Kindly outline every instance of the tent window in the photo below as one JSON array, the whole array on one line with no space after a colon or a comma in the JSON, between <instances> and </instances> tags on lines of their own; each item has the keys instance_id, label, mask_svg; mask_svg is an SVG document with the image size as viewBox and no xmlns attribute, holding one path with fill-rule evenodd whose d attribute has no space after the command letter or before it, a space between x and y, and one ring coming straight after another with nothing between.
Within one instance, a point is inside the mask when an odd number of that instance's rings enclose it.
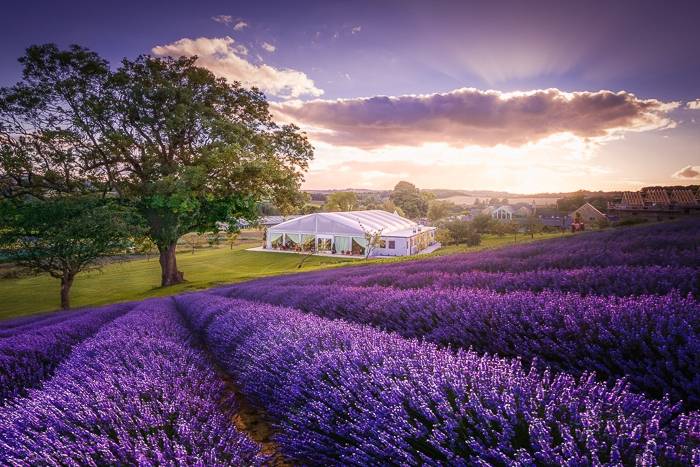
<instances>
[{"instance_id":1,"label":"tent window","mask_svg":"<svg viewBox=\"0 0 700 467\"><path fill-rule=\"evenodd\" d=\"M292 234L288 233L284 236L286 237L285 247L290 249L294 249L300 246L301 240L301 235L299 234Z\"/></svg>"},{"instance_id":2,"label":"tent window","mask_svg":"<svg viewBox=\"0 0 700 467\"><path fill-rule=\"evenodd\" d=\"M271 233L270 236L270 242L272 247L274 248L278 248L282 246L282 237L283 237L282 233Z\"/></svg>"},{"instance_id":3,"label":"tent window","mask_svg":"<svg viewBox=\"0 0 700 467\"><path fill-rule=\"evenodd\" d=\"M352 248L351 250L353 255L364 255L366 250L367 244L367 240L362 237L352 237Z\"/></svg>"},{"instance_id":4,"label":"tent window","mask_svg":"<svg viewBox=\"0 0 700 467\"><path fill-rule=\"evenodd\" d=\"M315 235L306 234L302 234L302 250L305 251L315 251L315 242L316 238Z\"/></svg>"},{"instance_id":5,"label":"tent window","mask_svg":"<svg viewBox=\"0 0 700 467\"><path fill-rule=\"evenodd\" d=\"M318 238L317 241L318 247L317 245L317 250L320 251L332 251L332 239L328 238Z\"/></svg>"},{"instance_id":6,"label":"tent window","mask_svg":"<svg viewBox=\"0 0 700 467\"><path fill-rule=\"evenodd\" d=\"M344 254L348 253L351 249L351 241L350 237L336 236L334 242L336 252L340 254Z\"/></svg>"},{"instance_id":7,"label":"tent window","mask_svg":"<svg viewBox=\"0 0 700 467\"><path fill-rule=\"evenodd\" d=\"M388 243L388 249L395 249L395 241L393 240L389 240Z\"/></svg>"}]
</instances>

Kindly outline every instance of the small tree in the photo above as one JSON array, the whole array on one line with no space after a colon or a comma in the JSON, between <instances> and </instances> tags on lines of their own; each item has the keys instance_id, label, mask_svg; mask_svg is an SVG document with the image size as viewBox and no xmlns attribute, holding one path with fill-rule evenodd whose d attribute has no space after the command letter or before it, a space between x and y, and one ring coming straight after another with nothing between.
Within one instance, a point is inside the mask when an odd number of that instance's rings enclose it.
<instances>
[{"instance_id":1,"label":"small tree","mask_svg":"<svg viewBox=\"0 0 700 467\"><path fill-rule=\"evenodd\" d=\"M416 218L424 216L427 214L428 206L428 196L422 196L420 190L414 185L405 181L400 181L394 188L394 189L390 194L390 199L396 206L400 207L409 218Z\"/></svg>"},{"instance_id":2,"label":"small tree","mask_svg":"<svg viewBox=\"0 0 700 467\"><path fill-rule=\"evenodd\" d=\"M139 225L139 218L129 209L112 202L89 196L52 198L45 200L3 200L0 204L0 246L7 257L18 264L36 272L46 273L60 280L60 302L63 309L70 308L70 289L78 273L99 267L101 258L122 252L131 245L133 237L143 234L144 230Z\"/></svg>"},{"instance_id":3,"label":"small tree","mask_svg":"<svg viewBox=\"0 0 700 467\"><path fill-rule=\"evenodd\" d=\"M135 253L145 255L147 259L150 259L150 256L157 253L157 247L150 238L145 236L134 239L133 243L134 251Z\"/></svg>"},{"instance_id":4,"label":"small tree","mask_svg":"<svg viewBox=\"0 0 700 467\"><path fill-rule=\"evenodd\" d=\"M372 252L379 246L381 241L381 237L383 229L375 231L365 228L360 222L360 226L363 231L364 237L367 244L365 248L365 259L368 259Z\"/></svg>"},{"instance_id":5,"label":"small tree","mask_svg":"<svg viewBox=\"0 0 700 467\"><path fill-rule=\"evenodd\" d=\"M194 255L196 249L199 245L199 235L196 233L188 233L181 237L181 242L188 246L188 248L191 248L191 254Z\"/></svg>"},{"instance_id":6,"label":"small tree","mask_svg":"<svg viewBox=\"0 0 700 467\"><path fill-rule=\"evenodd\" d=\"M324 206L324 211L336 212L340 211L343 212L352 211L358 208L358 200L356 194L353 192L334 192L329 195Z\"/></svg>"},{"instance_id":7,"label":"small tree","mask_svg":"<svg viewBox=\"0 0 700 467\"><path fill-rule=\"evenodd\" d=\"M453 221L445 224L446 229L449 231L450 237L455 244L465 244L468 246L476 246L480 244L481 240L481 236L470 223L462 221Z\"/></svg>"},{"instance_id":8,"label":"small tree","mask_svg":"<svg viewBox=\"0 0 700 467\"><path fill-rule=\"evenodd\" d=\"M396 212L399 216L403 217L407 217L406 216L405 212L392 201L393 200L388 199L381 205L381 209L387 212L393 213Z\"/></svg>"},{"instance_id":9,"label":"small tree","mask_svg":"<svg viewBox=\"0 0 700 467\"><path fill-rule=\"evenodd\" d=\"M536 233L542 232L544 226L539 218L534 215L531 215L526 218L524 226L525 228L525 232L531 235L532 239Z\"/></svg>"},{"instance_id":10,"label":"small tree","mask_svg":"<svg viewBox=\"0 0 700 467\"><path fill-rule=\"evenodd\" d=\"M435 222L440 219L444 218L449 214L452 203L445 201L432 200L434 201L430 201L428 210L427 215L430 221Z\"/></svg>"},{"instance_id":11,"label":"small tree","mask_svg":"<svg viewBox=\"0 0 700 467\"><path fill-rule=\"evenodd\" d=\"M513 227L512 223L506 222L495 222L491 230L498 236L502 237L513 232Z\"/></svg>"},{"instance_id":12,"label":"small tree","mask_svg":"<svg viewBox=\"0 0 700 467\"><path fill-rule=\"evenodd\" d=\"M447 228L443 227L442 227L437 230L436 236L436 240L443 245L453 244L454 240L450 232Z\"/></svg>"},{"instance_id":13,"label":"small tree","mask_svg":"<svg viewBox=\"0 0 700 467\"><path fill-rule=\"evenodd\" d=\"M494 222L490 215L483 214L475 216L471 223L472 227L476 232L481 234L489 232L493 228Z\"/></svg>"}]
</instances>

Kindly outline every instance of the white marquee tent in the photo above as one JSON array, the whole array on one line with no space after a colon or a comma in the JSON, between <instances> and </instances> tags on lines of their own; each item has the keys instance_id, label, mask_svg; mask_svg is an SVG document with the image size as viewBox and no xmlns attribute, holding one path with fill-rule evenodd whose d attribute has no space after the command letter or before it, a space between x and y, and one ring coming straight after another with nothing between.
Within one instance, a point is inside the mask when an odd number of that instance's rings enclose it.
<instances>
[{"instance_id":1,"label":"white marquee tent","mask_svg":"<svg viewBox=\"0 0 700 467\"><path fill-rule=\"evenodd\" d=\"M366 233L380 234L381 241L370 253L374 255L391 256L402 256L419 252L435 241L435 228L423 226L398 215L379 210L368 210L366 211L334 212L315 213L295 218L272 227L267 231L266 248L275 250L311 251L340 254L364 255L367 247Z\"/></svg>"}]
</instances>

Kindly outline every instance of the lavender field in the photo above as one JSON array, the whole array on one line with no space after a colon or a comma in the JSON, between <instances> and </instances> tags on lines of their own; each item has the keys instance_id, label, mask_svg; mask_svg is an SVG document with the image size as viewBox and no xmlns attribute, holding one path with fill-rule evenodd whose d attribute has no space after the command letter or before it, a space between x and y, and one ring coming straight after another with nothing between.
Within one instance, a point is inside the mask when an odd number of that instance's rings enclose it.
<instances>
[{"instance_id":1,"label":"lavender field","mask_svg":"<svg viewBox=\"0 0 700 467\"><path fill-rule=\"evenodd\" d=\"M260 465L280 463L314 465L700 465L700 221L685 221L626 229L604 231L490 251L384 264L372 264L269 278L179 296L0 322L0 465ZM251 407L273 434L264 440L239 421L244 407Z\"/></svg>"}]
</instances>

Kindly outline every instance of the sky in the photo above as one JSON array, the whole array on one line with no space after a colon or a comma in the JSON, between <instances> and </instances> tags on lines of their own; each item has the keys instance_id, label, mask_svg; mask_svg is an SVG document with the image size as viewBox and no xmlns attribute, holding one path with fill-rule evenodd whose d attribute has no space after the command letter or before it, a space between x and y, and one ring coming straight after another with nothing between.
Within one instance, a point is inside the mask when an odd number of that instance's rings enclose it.
<instances>
[{"instance_id":1,"label":"sky","mask_svg":"<svg viewBox=\"0 0 700 467\"><path fill-rule=\"evenodd\" d=\"M71 1L6 2L0 12L0 87L14 84L22 74L17 59L30 44L53 42L63 47L75 43L91 48L117 66L120 59L145 54L163 56L198 55L198 63L219 76L264 90L276 120L303 128L316 150L303 187L309 189L350 188L387 189L404 179L422 188L485 189L523 193L564 192L578 190L635 190L647 185L700 184L700 1L567 1L359 1L337 2L143 1L123 0L119 2Z\"/></svg>"}]
</instances>

